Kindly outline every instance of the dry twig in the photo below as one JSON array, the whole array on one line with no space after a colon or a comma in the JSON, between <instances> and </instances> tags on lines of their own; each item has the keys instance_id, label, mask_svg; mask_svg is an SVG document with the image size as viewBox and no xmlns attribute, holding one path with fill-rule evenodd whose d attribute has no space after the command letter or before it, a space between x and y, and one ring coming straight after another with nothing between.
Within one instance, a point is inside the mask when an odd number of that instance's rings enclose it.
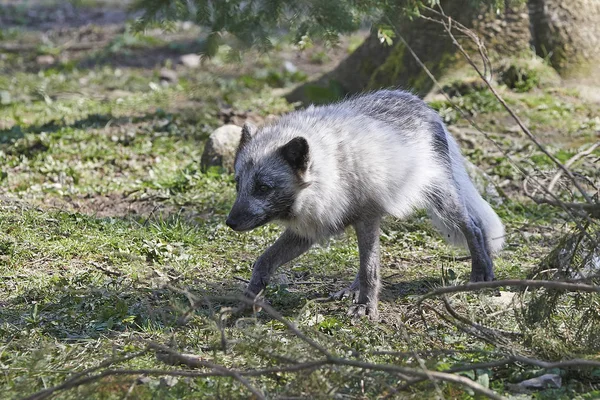
<instances>
[{"instance_id":1,"label":"dry twig","mask_svg":"<svg viewBox=\"0 0 600 400\"><path fill-rule=\"evenodd\" d=\"M470 283L462 285L443 287L438 288L426 294L419 299L416 304L418 306L426 299L444 294L461 292L476 291L484 289L497 288L505 286L528 287L532 287L561 290L580 291L594 293L600 293L600 286L591 285L580 283L574 283L557 281L539 280L498 280L500 281L478 282Z\"/></svg>"}]
</instances>

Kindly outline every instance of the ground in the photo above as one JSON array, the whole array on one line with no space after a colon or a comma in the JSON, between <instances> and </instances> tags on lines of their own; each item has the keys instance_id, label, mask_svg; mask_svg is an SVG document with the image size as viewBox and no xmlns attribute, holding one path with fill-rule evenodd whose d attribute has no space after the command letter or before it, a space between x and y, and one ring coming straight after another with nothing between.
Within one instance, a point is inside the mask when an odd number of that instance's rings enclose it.
<instances>
[{"instance_id":1,"label":"ground","mask_svg":"<svg viewBox=\"0 0 600 400\"><path fill-rule=\"evenodd\" d=\"M60 6L61 2L25 2L0 9L0 219L0 385L6 398L20 398L64 382L71 374L158 343L237 370L263 368L319 359L318 352L289 331L284 324L263 311L245 318L225 317L250 276L253 260L280 234L280 228L270 225L242 235L229 230L223 222L235 196L233 177L217 169L200 172L199 163L205 138L225 121L249 118L257 122L293 109L282 96L285 90L330 67L355 47L363 34L345 38L337 49L318 47L302 52L281 41L271 55L245 54L242 64L227 62L227 47L195 69L179 64L180 55L202 51L206 32L188 24L180 24L168 35L157 31L135 36L125 23L126 13L114 2L79 1L75 6ZM423 212L406 221L386 220L383 228L381 321L355 321L345 316L349 303L324 301L328 295L351 282L359 264L354 232L329 240L280 270L265 294L270 304L309 336L340 357L445 371L475 362L483 362L508 349L545 359L582 356L520 326L512 298L520 293L509 287L493 293L451 295L452 307L469 319L494 329L521 331L519 338L484 340L457 328L439 300L428 300L422 308L415 307L418 297L438 286L467 282L471 264L462 251L449 248L436 234ZM525 278L573 226L559 209L533 203L524 194L524 177L547 184L556 172L553 165L517 128L515 123L487 92L477 89L454 98L491 136L486 139L436 95L430 104L445 117L468 159L485 171L501 195L490 199L507 227L507 245L496 261L496 279ZM448 398L470 398L474 394L460 385L422 383L402 390L398 375L351 366L333 365L297 372L248 377L251 385L271 397L322 398L420 398L442 395ZM600 105L580 96L576 90L554 85L520 93L501 87L503 96L553 155L564 162L598 139ZM236 379L217 377L171 377L157 372L110 377L55 394L59 398L248 398L248 389ZM505 395L517 395L513 384L540 373L541 369L520 365L470 369L462 374ZM538 398L598 398L598 368L586 375L563 370L563 388L537 392ZM178 370L151 352L114 365L120 368ZM573 165L577 173L598 185L598 150ZM163 67L176 73L176 78L161 79ZM556 192L567 197L567 186L559 182Z\"/></svg>"}]
</instances>

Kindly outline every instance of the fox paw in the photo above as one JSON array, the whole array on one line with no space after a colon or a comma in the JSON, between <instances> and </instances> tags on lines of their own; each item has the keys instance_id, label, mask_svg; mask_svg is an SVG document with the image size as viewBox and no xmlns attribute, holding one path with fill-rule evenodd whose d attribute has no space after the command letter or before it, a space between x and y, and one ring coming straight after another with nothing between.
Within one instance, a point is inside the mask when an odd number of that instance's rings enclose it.
<instances>
[{"instance_id":1,"label":"fox paw","mask_svg":"<svg viewBox=\"0 0 600 400\"><path fill-rule=\"evenodd\" d=\"M345 288L341 290L330 295L330 299L337 300L342 300L346 298L350 298L353 302L358 299L359 291L359 283L357 277L352 284Z\"/></svg>"},{"instance_id":2,"label":"fox paw","mask_svg":"<svg viewBox=\"0 0 600 400\"><path fill-rule=\"evenodd\" d=\"M376 304L375 306L367 304L357 304L350 307L347 315L353 318L361 318L368 317L370 320L375 321L379 319L379 314Z\"/></svg>"},{"instance_id":3,"label":"fox paw","mask_svg":"<svg viewBox=\"0 0 600 400\"><path fill-rule=\"evenodd\" d=\"M494 279L494 274L492 270L488 271L484 270L472 270L470 277L470 282L476 282L493 281Z\"/></svg>"},{"instance_id":4,"label":"fox paw","mask_svg":"<svg viewBox=\"0 0 600 400\"><path fill-rule=\"evenodd\" d=\"M358 298L359 293L359 289L358 288L354 288L351 286L349 286L341 290L330 295L330 298L334 300L342 300L348 298L352 300L353 301Z\"/></svg>"}]
</instances>

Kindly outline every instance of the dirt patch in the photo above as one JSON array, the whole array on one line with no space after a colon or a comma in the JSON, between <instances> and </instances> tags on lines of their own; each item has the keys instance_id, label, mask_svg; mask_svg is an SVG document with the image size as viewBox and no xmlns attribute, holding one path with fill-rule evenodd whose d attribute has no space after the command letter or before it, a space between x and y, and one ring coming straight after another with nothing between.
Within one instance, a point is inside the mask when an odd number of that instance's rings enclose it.
<instances>
[{"instance_id":1,"label":"dirt patch","mask_svg":"<svg viewBox=\"0 0 600 400\"><path fill-rule=\"evenodd\" d=\"M0 5L0 26L6 28L17 27L29 30L37 30L41 31L71 27L78 27L90 24L97 25L104 25L121 24L130 17L127 7L130 2L126 0L119 2L98 2L97 6L85 7L78 7L68 1L45 1L39 0L29 1L11 1L1 0Z\"/></svg>"},{"instance_id":2,"label":"dirt patch","mask_svg":"<svg viewBox=\"0 0 600 400\"><path fill-rule=\"evenodd\" d=\"M101 218L111 217L118 218L136 218L136 217L148 219L152 218L165 219L174 215L178 215L188 220L205 220L210 216L210 212L206 211L200 212L187 207L180 207L166 203L157 199L141 199L129 198L126 194L115 193L106 195L74 197L50 198L45 199L44 203L48 206L66 211L75 212Z\"/></svg>"}]
</instances>

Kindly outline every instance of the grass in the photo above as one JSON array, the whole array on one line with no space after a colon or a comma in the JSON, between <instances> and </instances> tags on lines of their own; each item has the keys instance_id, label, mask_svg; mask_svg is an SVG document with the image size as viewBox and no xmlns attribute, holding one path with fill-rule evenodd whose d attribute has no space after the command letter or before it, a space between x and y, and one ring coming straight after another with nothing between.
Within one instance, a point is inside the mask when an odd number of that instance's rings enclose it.
<instances>
[{"instance_id":1,"label":"grass","mask_svg":"<svg viewBox=\"0 0 600 400\"><path fill-rule=\"evenodd\" d=\"M19 398L65 381L71 374L116 356L132 354L153 340L232 368L247 369L280 365L288 358L304 361L319 358L317 353L265 313L222 324L216 315L236 303L224 300L204 303L188 316L188 291L198 296L236 296L244 289L240 279L250 279L252 261L279 235L280 228L271 225L243 235L230 231L223 222L235 196L232 177L215 169L201 173L198 164L206 137L221 123L217 113L224 103L259 118L288 111L292 107L271 91L304 79L302 74L288 74L278 66L276 56L262 56L239 68L209 64L199 70L178 69L178 83L165 85L158 80L158 69L103 65L85 69L72 60L42 71L18 72L10 69L24 61L16 58L1 61L0 90L8 93L11 101L0 106L0 362L3 398ZM379 351L448 350L422 360L428 368L442 371L468 363L488 361L501 348L459 330L435 313L443 304L433 300L424 317L413 307L418 296L439 285L468 281L470 266L459 251L451 249L440 240L422 212L407 221L385 220L382 237L382 322L354 321L345 316L348 303L318 301L352 280L358 265L356 238L352 232L322 244L280 270L265 295L274 308L340 357L355 351L363 361L419 366L414 355L396 357L373 353ZM485 169L507 195L497 210L507 225L508 247L496 261L497 278L524 278L571 227L560 213L546 206L532 204L520 194L521 178L503 153L481 137L458 137L468 158ZM525 93L506 92L511 103L541 133L555 155L564 162L593 137L597 122L592 116L596 106L565 92L548 90ZM310 371L249 378L251 384L272 396L375 398L390 393L399 385L397 376L338 365ZM110 378L57 394L60 399L95 398L248 398L247 389L230 378L190 378L135 374ZM494 128L500 146L530 173L551 174L549 163L517 135L506 136L500 110L484 93L474 93L462 101L483 125ZM515 315L488 294L453 295L451 302L458 311L493 328L519 329ZM510 384L545 371L522 365L463 372L467 376L502 393L511 393ZM591 378L564 371L564 388L539 392L537 398L592 398L598 394L596 369ZM149 353L117 365L123 368L176 370ZM396 396L402 398L428 398L439 392L430 384L419 384ZM473 398L474 394L456 385L438 385L445 398ZM535 348L525 339L511 344L516 350L535 355ZM578 168L594 181L599 175L586 160ZM448 121L458 127L465 123L455 116ZM503 318L486 318L496 312ZM160 45L147 40L145 47ZM561 357L578 356L565 351ZM441 111L449 105L435 104Z\"/></svg>"}]
</instances>

